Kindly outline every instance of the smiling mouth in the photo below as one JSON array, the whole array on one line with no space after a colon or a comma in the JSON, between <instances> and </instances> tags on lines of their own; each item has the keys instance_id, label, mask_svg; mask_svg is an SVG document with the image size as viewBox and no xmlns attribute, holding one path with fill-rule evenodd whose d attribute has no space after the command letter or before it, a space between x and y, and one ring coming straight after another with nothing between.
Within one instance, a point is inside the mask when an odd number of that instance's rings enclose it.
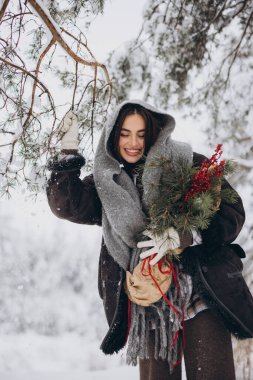
<instances>
[{"instance_id":1,"label":"smiling mouth","mask_svg":"<svg viewBox=\"0 0 253 380\"><path fill-rule=\"evenodd\" d=\"M133 156L139 155L141 154L141 150L131 149L125 149L125 151L128 155Z\"/></svg>"}]
</instances>

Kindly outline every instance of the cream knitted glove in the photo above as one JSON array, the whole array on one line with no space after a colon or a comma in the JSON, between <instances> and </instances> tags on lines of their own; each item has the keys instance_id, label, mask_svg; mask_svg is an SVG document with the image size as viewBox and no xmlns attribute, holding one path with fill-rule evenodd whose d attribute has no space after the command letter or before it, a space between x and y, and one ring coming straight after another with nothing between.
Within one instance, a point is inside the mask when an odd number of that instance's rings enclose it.
<instances>
[{"instance_id":1,"label":"cream knitted glove","mask_svg":"<svg viewBox=\"0 0 253 380\"><path fill-rule=\"evenodd\" d=\"M185 247L192 245L192 234L185 233L184 235L180 236L176 230L172 227L171 227L161 235L154 235L148 231L144 231L143 234L149 237L152 240L137 242L137 248L152 247L146 251L145 251L140 254L140 258L144 259L152 255L157 254L150 262L151 265L155 265L159 260L171 251L173 251L173 254L176 255L181 253Z\"/></svg>"},{"instance_id":2,"label":"cream knitted glove","mask_svg":"<svg viewBox=\"0 0 253 380\"><path fill-rule=\"evenodd\" d=\"M78 124L77 117L74 113L74 112L70 110L66 113L61 122L58 128L58 132L60 133L61 139L61 150L77 150L79 142L78 141Z\"/></svg>"}]
</instances>

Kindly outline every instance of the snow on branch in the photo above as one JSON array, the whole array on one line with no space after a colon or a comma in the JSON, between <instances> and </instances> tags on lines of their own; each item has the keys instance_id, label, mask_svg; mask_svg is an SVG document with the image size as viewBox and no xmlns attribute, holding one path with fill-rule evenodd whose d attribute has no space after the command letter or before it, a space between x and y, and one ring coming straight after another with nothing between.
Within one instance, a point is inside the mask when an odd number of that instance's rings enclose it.
<instances>
[{"instance_id":1,"label":"snow on branch","mask_svg":"<svg viewBox=\"0 0 253 380\"><path fill-rule=\"evenodd\" d=\"M239 166L243 167L241 168L249 169L253 169L253 160L249 160L240 158L236 158L235 160Z\"/></svg>"},{"instance_id":2,"label":"snow on branch","mask_svg":"<svg viewBox=\"0 0 253 380\"><path fill-rule=\"evenodd\" d=\"M50 15L42 5L42 2L38 0L28 0L28 4L29 2L44 22L52 34L54 38L62 47L75 61L84 65L91 66L95 68L100 67L102 68L105 74L108 84L112 85L111 84L109 74L105 65L97 62L92 61L88 61L82 58L76 54L75 53L64 40L61 35L61 31L53 20Z\"/></svg>"},{"instance_id":3,"label":"snow on branch","mask_svg":"<svg viewBox=\"0 0 253 380\"><path fill-rule=\"evenodd\" d=\"M90 2L83 4L82 0L77 0L74 4L65 2L57 3L38 0L30 0L23 2L17 2L10 0L3 0L0 4L0 73L2 80L0 86L0 194L9 194L10 188L22 184L25 180L26 187L35 192L45 185L45 172L47 158L57 151L57 145L59 138L57 134L57 127L65 112L72 108L78 115L80 126L80 136L84 151L89 156L93 150L93 143L94 125L99 127L103 125L106 114L111 101L112 85L109 73L106 66L96 60L79 25L85 17L87 26L94 17L94 11L99 12L102 8L91 6Z\"/></svg>"}]
</instances>

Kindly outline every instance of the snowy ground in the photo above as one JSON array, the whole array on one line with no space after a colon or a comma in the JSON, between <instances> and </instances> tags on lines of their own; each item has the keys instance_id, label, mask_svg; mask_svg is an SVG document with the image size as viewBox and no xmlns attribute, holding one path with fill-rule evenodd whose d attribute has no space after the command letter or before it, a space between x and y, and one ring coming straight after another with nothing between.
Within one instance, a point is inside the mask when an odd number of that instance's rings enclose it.
<instances>
[{"instance_id":1,"label":"snowy ground","mask_svg":"<svg viewBox=\"0 0 253 380\"><path fill-rule=\"evenodd\" d=\"M65 334L57 337L38 335L40 334L32 333L5 335L0 335L0 380L99 380L103 378L114 380L135 380L139 379L139 371L138 367L126 366L124 353L111 356L105 356L99 349L99 342L87 343L87 339L77 334ZM185 380L185 374L182 379Z\"/></svg>"},{"instance_id":2,"label":"snowy ground","mask_svg":"<svg viewBox=\"0 0 253 380\"><path fill-rule=\"evenodd\" d=\"M105 372L106 371L84 372L78 372L73 371L68 373L64 372L26 372L20 371L20 373L0 373L0 380L85 380L100 380L106 378L106 379L115 380L121 379L122 380L138 380L138 369L130 367L123 366L118 368L109 369Z\"/></svg>"},{"instance_id":3,"label":"snowy ground","mask_svg":"<svg viewBox=\"0 0 253 380\"><path fill-rule=\"evenodd\" d=\"M56 337L40 335L32 332L23 334L3 335L0 336L1 343L0 348L0 380L45 380L59 380L77 380L81 379L90 380L101 379L106 372L106 377L112 380L120 378L123 380L127 378L138 379L138 368L134 367L127 367L124 363L123 355L115 355L111 357L105 356L99 349L99 342L87 342L87 339L75 333L71 334L66 334Z\"/></svg>"}]
</instances>

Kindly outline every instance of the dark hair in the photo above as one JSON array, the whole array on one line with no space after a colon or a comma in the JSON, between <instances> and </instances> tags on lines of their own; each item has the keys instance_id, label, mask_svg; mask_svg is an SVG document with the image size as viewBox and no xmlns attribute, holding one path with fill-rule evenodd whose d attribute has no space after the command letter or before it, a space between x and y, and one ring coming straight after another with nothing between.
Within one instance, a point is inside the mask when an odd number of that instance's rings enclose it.
<instances>
[{"instance_id":1,"label":"dark hair","mask_svg":"<svg viewBox=\"0 0 253 380\"><path fill-rule=\"evenodd\" d=\"M115 123L108 142L110 150L115 158L119 160L121 159L118 149L119 145L119 140L122 126L127 116L137 114L143 117L146 126L144 138L145 143L144 154L146 156L150 148L156 140L158 136L160 131L166 123L168 118L167 114L159 114L151 111L138 104L128 103L122 107L119 113Z\"/></svg>"}]
</instances>

